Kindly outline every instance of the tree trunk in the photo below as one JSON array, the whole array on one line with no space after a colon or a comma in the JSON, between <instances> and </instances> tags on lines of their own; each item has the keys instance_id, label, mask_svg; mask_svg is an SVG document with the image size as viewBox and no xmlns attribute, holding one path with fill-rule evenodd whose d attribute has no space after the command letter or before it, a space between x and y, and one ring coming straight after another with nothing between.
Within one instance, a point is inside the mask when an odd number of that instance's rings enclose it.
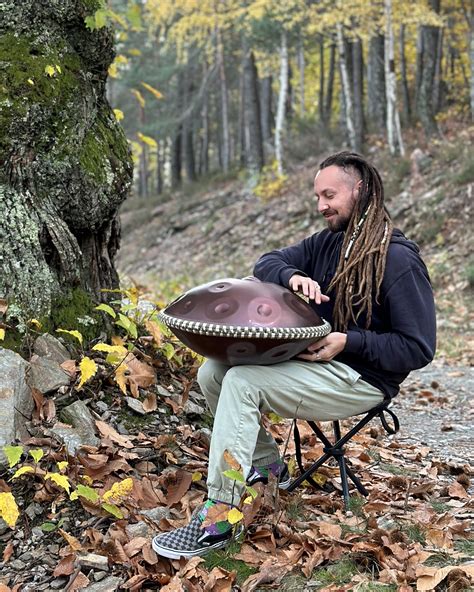
<instances>
[{"instance_id":1,"label":"tree trunk","mask_svg":"<svg viewBox=\"0 0 474 592\"><path fill-rule=\"evenodd\" d=\"M354 114L354 124L356 136L356 142L359 151L363 145L365 132L364 111L363 86L363 66L362 43L361 39L357 38L352 44L352 60L353 82Z\"/></svg>"},{"instance_id":2,"label":"tree trunk","mask_svg":"<svg viewBox=\"0 0 474 592\"><path fill-rule=\"evenodd\" d=\"M143 141L141 144L141 150L139 160L139 182L138 193L140 197L144 198L148 198L149 193L148 188L148 147ZM144 105L140 104L139 107L139 118L140 126L144 131L145 125L145 112Z\"/></svg>"},{"instance_id":3,"label":"tree trunk","mask_svg":"<svg viewBox=\"0 0 474 592\"><path fill-rule=\"evenodd\" d=\"M157 163L156 186L156 191L157 195L162 195L164 186L163 171L163 142L158 140L157 145Z\"/></svg>"},{"instance_id":4,"label":"tree trunk","mask_svg":"<svg viewBox=\"0 0 474 592\"><path fill-rule=\"evenodd\" d=\"M405 125L410 126L412 118L410 97L408 83L406 58L405 49L405 25L401 23L400 28L399 46L400 54L400 69L402 90L403 120Z\"/></svg>"},{"instance_id":5,"label":"tree trunk","mask_svg":"<svg viewBox=\"0 0 474 592\"><path fill-rule=\"evenodd\" d=\"M442 69L443 47L444 33L443 28L439 30L438 38L435 69L434 77L433 100L433 106L435 114L439 112L441 108L441 104L443 99L442 94L443 83L442 78Z\"/></svg>"},{"instance_id":6,"label":"tree trunk","mask_svg":"<svg viewBox=\"0 0 474 592\"><path fill-rule=\"evenodd\" d=\"M470 95L471 117L471 121L474 121L474 7L471 2L470 18L469 19L470 28L469 26L470 34Z\"/></svg>"},{"instance_id":7,"label":"tree trunk","mask_svg":"<svg viewBox=\"0 0 474 592\"><path fill-rule=\"evenodd\" d=\"M324 38L321 34L319 42L320 71L319 82L319 92L318 101L319 117L320 121L323 126L325 125L325 107L324 102L325 88L324 90L325 82L325 73Z\"/></svg>"},{"instance_id":8,"label":"tree trunk","mask_svg":"<svg viewBox=\"0 0 474 592\"><path fill-rule=\"evenodd\" d=\"M440 33L439 27L423 25L421 29L422 43L421 70L419 91L417 99L417 112L427 138L439 134L437 123L435 119L435 106L433 101L434 83L436 68L438 41L438 37ZM435 11L439 13L440 7L440 0L429 0L430 7Z\"/></svg>"},{"instance_id":9,"label":"tree trunk","mask_svg":"<svg viewBox=\"0 0 474 592\"><path fill-rule=\"evenodd\" d=\"M176 189L181 184L182 176L181 172L182 170L182 125L180 125L172 138L171 153L171 188Z\"/></svg>"},{"instance_id":10,"label":"tree trunk","mask_svg":"<svg viewBox=\"0 0 474 592\"><path fill-rule=\"evenodd\" d=\"M350 147L356 151L360 150L360 147L357 142L357 137L354 123L353 104L348 70L347 66L346 45L343 32L343 27L341 23L337 23L337 35L339 55L339 63L341 79L341 87L344 104L344 123L347 131Z\"/></svg>"},{"instance_id":11,"label":"tree trunk","mask_svg":"<svg viewBox=\"0 0 474 592\"><path fill-rule=\"evenodd\" d=\"M299 74L299 87L300 109L300 116L303 117L305 116L305 61L303 39L301 32L300 31L298 42L298 46L297 59Z\"/></svg>"},{"instance_id":12,"label":"tree trunk","mask_svg":"<svg viewBox=\"0 0 474 592\"><path fill-rule=\"evenodd\" d=\"M385 46L385 68L386 90L387 112L387 132L389 147L391 154L397 154L398 152L403 156L405 152L401 132L400 122L396 102L396 78L394 56L394 38L392 22L392 0L384 0L384 10L386 27Z\"/></svg>"},{"instance_id":13,"label":"tree trunk","mask_svg":"<svg viewBox=\"0 0 474 592\"><path fill-rule=\"evenodd\" d=\"M257 173L263 168L264 160L259 101L258 86L258 75L253 52L244 46L245 51L244 58L243 81L244 79L244 117L243 115L244 127L245 163L248 171L252 173Z\"/></svg>"},{"instance_id":14,"label":"tree trunk","mask_svg":"<svg viewBox=\"0 0 474 592\"><path fill-rule=\"evenodd\" d=\"M238 122L237 147L239 164L241 168L244 168L246 164L245 145L245 109L244 105L245 101L245 72L246 56L247 46L243 40L243 46L240 75L239 80L239 92L238 115Z\"/></svg>"},{"instance_id":15,"label":"tree trunk","mask_svg":"<svg viewBox=\"0 0 474 592\"><path fill-rule=\"evenodd\" d=\"M269 75L260 80L260 105L261 121L262 137L264 144L271 142L273 136L274 118L272 105L273 101L273 91L272 86L273 80L271 75Z\"/></svg>"},{"instance_id":16,"label":"tree trunk","mask_svg":"<svg viewBox=\"0 0 474 592\"><path fill-rule=\"evenodd\" d=\"M284 170L283 165L283 156L282 139L285 122L286 102L288 86L288 58L287 35L286 31L283 28L281 34L280 59L280 71L279 82L280 86L279 91L278 104L275 129L275 155L277 162L277 168L279 175L283 175Z\"/></svg>"},{"instance_id":17,"label":"tree trunk","mask_svg":"<svg viewBox=\"0 0 474 592\"><path fill-rule=\"evenodd\" d=\"M329 126L330 121L332 112L332 105L334 90L334 84L336 68L336 44L332 43L330 47L330 55L327 86L325 103L324 108L324 121L326 126Z\"/></svg>"},{"instance_id":18,"label":"tree trunk","mask_svg":"<svg viewBox=\"0 0 474 592\"><path fill-rule=\"evenodd\" d=\"M227 173L230 167L230 130L227 80L225 68L224 47L220 28L216 26L217 50L217 57L218 61L221 101L222 133L222 149L221 153L222 157L222 167L224 172Z\"/></svg>"},{"instance_id":19,"label":"tree trunk","mask_svg":"<svg viewBox=\"0 0 474 592\"><path fill-rule=\"evenodd\" d=\"M367 74L368 102L368 111L372 129L378 133L384 133L386 125L386 100L385 77L385 64L384 49L385 39L383 34L376 34L371 37L369 41L369 48Z\"/></svg>"},{"instance_id":20,"label":"tree trunk","mask_svg":"<svg viewBox=\"0 0 474 592\"><path fill-rule=\"evenodd\" d=\"M0 296L17 305L19 317L31 318L59 311L59 300L63 301L79 290L97 302L107 298L101 289L118 287L118 278L114 265L120 232L117 210L129 191L132 178L132 162L125 135L118 124L106 99L107 70L114 57L112 32L106 28L91 32L85 27L84 18L94 12L85 1L64 0L60 3L48 1L24 0L0 4L0 86L8 108L0 110ZM55 71L51 76L45 74L45 68L52 65Z\"/></svg>"},{"instance_id":21,"label":"tree trunk","mask_svg":"<svg viewBox=\"0 0 474 592\"><path fill-rule=\"evenodd\" d=\"M201 143L199 163L199 170L200 174L209 174L209 147L210 141L209 118L209 96L207 90L204 96L201 114L202 119L201 138Z\"/></svg>"}]
</instances>

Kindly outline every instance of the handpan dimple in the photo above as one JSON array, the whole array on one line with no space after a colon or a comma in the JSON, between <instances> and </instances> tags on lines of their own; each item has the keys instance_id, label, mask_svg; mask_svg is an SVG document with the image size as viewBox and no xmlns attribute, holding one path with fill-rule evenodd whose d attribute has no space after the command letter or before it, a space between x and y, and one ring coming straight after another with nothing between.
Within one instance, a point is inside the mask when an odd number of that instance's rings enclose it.
<instances>
[{"instance_id":1,"label":"handpan dimple","mask_svg":"<svg viewBox=\"0 0 474 592\"><path fill-rule=\"evenodd\" d=\"M210 303L206 308L206 313L209 319L215 320L219 320L223 321L233 315L239 308L239 302L235 299L229 296L225 296Z\"/></svg>"},{"instance_id":2,"label":"handpan dimple","mask_svg":"<svg viewBox=\"0 0 474 592\"><path fill-rule=\"evenodd\" d=\"M229 365L250 364L272 364L288 360L331 331L330 324L323 320L309 304L286 288L273 283L261 282L255 278L236 279L226 278L199 286L187 292L170 304L165 310L161 311L159 317L183 343L201 355Z\"/></svg>"},{"instance_id":3,"label":"handpan dimple","mask_svg":"<svg viewBox=\"0 0 474 592\"><path fill-rule=\"evenodd\" d=\"M281 305L274 299L263 297L258 297L249 302L248 309L249 322L252 324L263 325L273 325L278 322L281 317Z\"/></svg>"}]
</instances>

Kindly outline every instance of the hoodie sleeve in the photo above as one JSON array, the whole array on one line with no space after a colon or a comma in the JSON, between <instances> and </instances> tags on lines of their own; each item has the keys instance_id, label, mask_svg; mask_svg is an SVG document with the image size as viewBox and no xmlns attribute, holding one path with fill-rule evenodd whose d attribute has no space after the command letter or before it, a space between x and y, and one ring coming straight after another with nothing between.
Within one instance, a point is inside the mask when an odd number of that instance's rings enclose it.
<instances>
[{"instance_id":1,"label":"hoodie sleeve","mask_svg":"<svg viewBox=\"0 0 474 592\"><path fill-rule=\"evenodd\" d=\"M310 276L311 272L311 262L313 261L315 234L296 244L286 248L266 253L260 257L255 266L253 272L254 276L262 281L275 283L285 287L289 287L289 280L295 274L306 276Z\"/></svg>"},{"instance_id":2,"label":"hoodie sleeve","mask_svg":"<svg viewBox=\"0 0 474 592\"><path fill-rule=\"evenodd\" d=\"M412 266L398 277L388 288L384 296L383 307L390 329L386 332L377 332L356 327L348 330L345 353L355 354L371 364L374 368L391 372L407 372L425 366L433 359L436 346L436 329L435 308L432 289L427 273L420 259L420 266L416 267Z\"/></svg>"}]
</instances>

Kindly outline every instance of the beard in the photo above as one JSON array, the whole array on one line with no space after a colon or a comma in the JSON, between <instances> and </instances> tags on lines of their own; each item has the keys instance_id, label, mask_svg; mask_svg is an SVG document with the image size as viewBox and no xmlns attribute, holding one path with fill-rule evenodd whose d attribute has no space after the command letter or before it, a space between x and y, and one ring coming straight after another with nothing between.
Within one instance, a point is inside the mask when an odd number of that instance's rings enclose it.
<instances>
[{"instance_id":1,"label":"beard","mask_svg":"<svg viewBox=\"0 0 474 592\"><path fill-rule=\"evenodd\" d=\"M335 233L338 232L345 232L349 226L350 217L345 217L336 215L331 218L327 219L327 226L330 231Z\"/></svg>"}]
</instances>

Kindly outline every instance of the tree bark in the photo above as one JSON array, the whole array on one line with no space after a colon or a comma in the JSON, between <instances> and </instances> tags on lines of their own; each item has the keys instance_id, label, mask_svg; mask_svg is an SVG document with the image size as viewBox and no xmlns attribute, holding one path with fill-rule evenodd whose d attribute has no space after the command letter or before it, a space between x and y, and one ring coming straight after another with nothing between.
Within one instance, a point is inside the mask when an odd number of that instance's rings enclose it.
<instances>
[{"instance_id":1,"label":"tree bark","mask_svg":"<svg viewBox=\"0 0 474 592\"><path fill-rule=\"evenodd\" d=\"M417 112L427 138L439 134L437 123L435 119L435 106L433 100L435 75L436 69L438 42L438 37L440 33L439 27L423 25L421 29L422 42L421 69L419 90L417 98ZM429 0L430 7L435 11L439 13L440 7L440 0Z\"/></svg>"},{"instance_id":2,"label":"tree bark","mask_svg":"<svg viewBox=\"0 0 474 592\"><path fill-rule=\"evenodd\" d=\"M384 0L384 10L386 27L385 46L385 68L386 90L387 112L387 132L389 147L391 154L395 154L399 153L403 156L405 152L401 131L400 121L396 103L396 78L394 56L394 38L392 22L392 0Z\"/></svg>"},{"instance_id":3,"label":"tree bark","mask_svg":"<svg viewBox=\"0 0 474 592\"><path fill-rule=\"evenodd\" d=\"M385 131L386 123L386 100L385 77L385 64L384 49L385 39L383 34L376 34L371 37L369 41L369 46L367 76L368 100L368 112L370 115L370 119L372 130L382 134Z\"/></svg>"},{"instance_id":4,"label":"tree bark","mask_svg":"<svg viewBox=\"0 0 474 592\"><path fill-rule=\"evenodd\" d=\"M218 61L221 101L222 133L222 145L221 149L222 163L222 168L225 173L229 172L230 164L230 131L227 78L225 68L224 46L221 31L219 27L216 27L217 51L217 57Z\"/></svg>"},{"instance_id":5,"label":"tree bark","mask_svg":"<svg viewBox=\"0 0 474 592\"><path fill-rule=\"evenodd\" d=\"M363 65L362 42L360 38L357 38L352 44L352 68L353 74L354 124L356 136L356 142L359 151L362 148L365 134L364 107L363 84Z\"/></svg>"},{"instance_id":6,"label":"tree bark","mask_svg":"<svg viewBox=\"0 0 474 592\"><path fill-rule=\"evenodd\" d=\"M58 301L78 290L96 301L106 300L102 288L117 288L118 281L114 260L119 243L120 230L117 211L129 190L132 178L132 160L125 136L106 99L107 70L114 57L112 32L106 28L91 32L85 27L84 18L94 10L82 0L44 1L24 0L20 2L0 4L0 86L10 107L0 110L0 297L16 305L20 317L30 318L48 314ZM55 70L49 77L44 69L52 65Z\"/></svg>"},{"instance_id":7,"label":"tree bark","mask_svg":"<svg viewBox=\"0 0 474 592\"><path fill-rule=\"evenodd\" d=\"M182 125L179 125L172 139L171 146L171 188L175 189L180 186L182 179Z\"/></svg>"},{"instance_id":8,"label":"tree bark","mask_svg":"<svg viewBox=\"0 0 474 592\"><path fill-rule=\"evenodd\" d=\"M471 119L474 123L474 7L471 1L471 7L469 20L470 48L470 97L471 115Z\"/></svg>"},{"instance_id":9,"label":"tree bark","mask_svg":"<svg viewBox=\"0 0 474 592\"><path fill-rule=\"evenodd\" d=\"M270 75L261 79L260 84L260 107L261 119L262 137L264 143L270 142L273 136L274 118L272 102L273 104L273 91L272 87L273 81L273 77Z\"/></svg>"},{"instance_id":10,"label":"tree bark","mask_svg":"<svg viewBox=\"0 0 474 592\"><path fill-rule=\"evenodd\" d=\"M299 74L299 88L300 110L300 116L303 117L305 116L305 60L303 38L300 31L298 42L298 47L297 58Z\"/></svg>"},{"instance_id":11,"label":"tree bark","mask_svg":"<svg viewBox=\"0 0 474 592\"><path fill-rule=\"evenodd\" d=\"M280 59L280 71L279 82L280 86L279 91L278 104L275 129L275 155L277 162L277 168L279 175L283 175L284 170L283 163L283 156L282 139L285 122L286 102L288 86L288 58L287 35L286 31L283 28L281 34Z\"/></svg>"},{"instance_id":12,"label":"tree bark","mask_svg":"<svg viewBox=\"0 0 474 592\"><path fill-rule=\"evenodd\" d=\"M325 71L324 38L321 34L319 42L319 49L320 67L319 74L320 72L319 81L319 93L318 99L319 119L322 125L325 126L325 106L324 102L325 98Z\"/></svg>"},{"instance_id":13,"label":"tree bark","mask_svg":"<svg viewBox=\"0 0 474 592\"><path fill-rule=\"evenodd\" d=\"M408 126L411 124L412 116L410 96L408 83L407 68L405 49L405 25L401 23L400 28L399 46L400 64L400 68L402 91L402 111L404 124Z\"/></svg>"},{"instance_id":14,"label":"tree bark","mask_svg":"<svg viewBox=\"0 0 474 592\"><path fill-rule=\"evenodd\" d=\"M341 23L337 23L337 35L339 55L339 64L341 79L341 87L344 104L344 123L347 131L350 147L356 151L360 150L360 147L357 142L357 137L354 122L354 116L352 96L348 70L347 66L346 45L343 32L343 27Z\"/></svg>"},{"instance_id":15,"label":"tree bark","mask_svg":"<svg viewBox=\"0 0 474 592\"><path fill-rule=\"evenodd\" d=\"M329 126L330 121L332 113L332 105L334 90L334 84L336 68L336 43L332 43L330 47L330 54L328 74L328 78L324 110L324 121L326 126Z\"/></svg>"},{"instance_id":16,"label":"tree bark","mask_svg":"<svg viewBox=\"0 0 474 592\"><path fill-rule=\"evenodd\" d=\"M247 170L251 173L257 173L263 168L264 158L258 88L258 75L253 52L244 44L245 53L244 58L243 81L244 79L244 107L243 111L245 156L245 163Z\"/></svg>"}]
</instances>

